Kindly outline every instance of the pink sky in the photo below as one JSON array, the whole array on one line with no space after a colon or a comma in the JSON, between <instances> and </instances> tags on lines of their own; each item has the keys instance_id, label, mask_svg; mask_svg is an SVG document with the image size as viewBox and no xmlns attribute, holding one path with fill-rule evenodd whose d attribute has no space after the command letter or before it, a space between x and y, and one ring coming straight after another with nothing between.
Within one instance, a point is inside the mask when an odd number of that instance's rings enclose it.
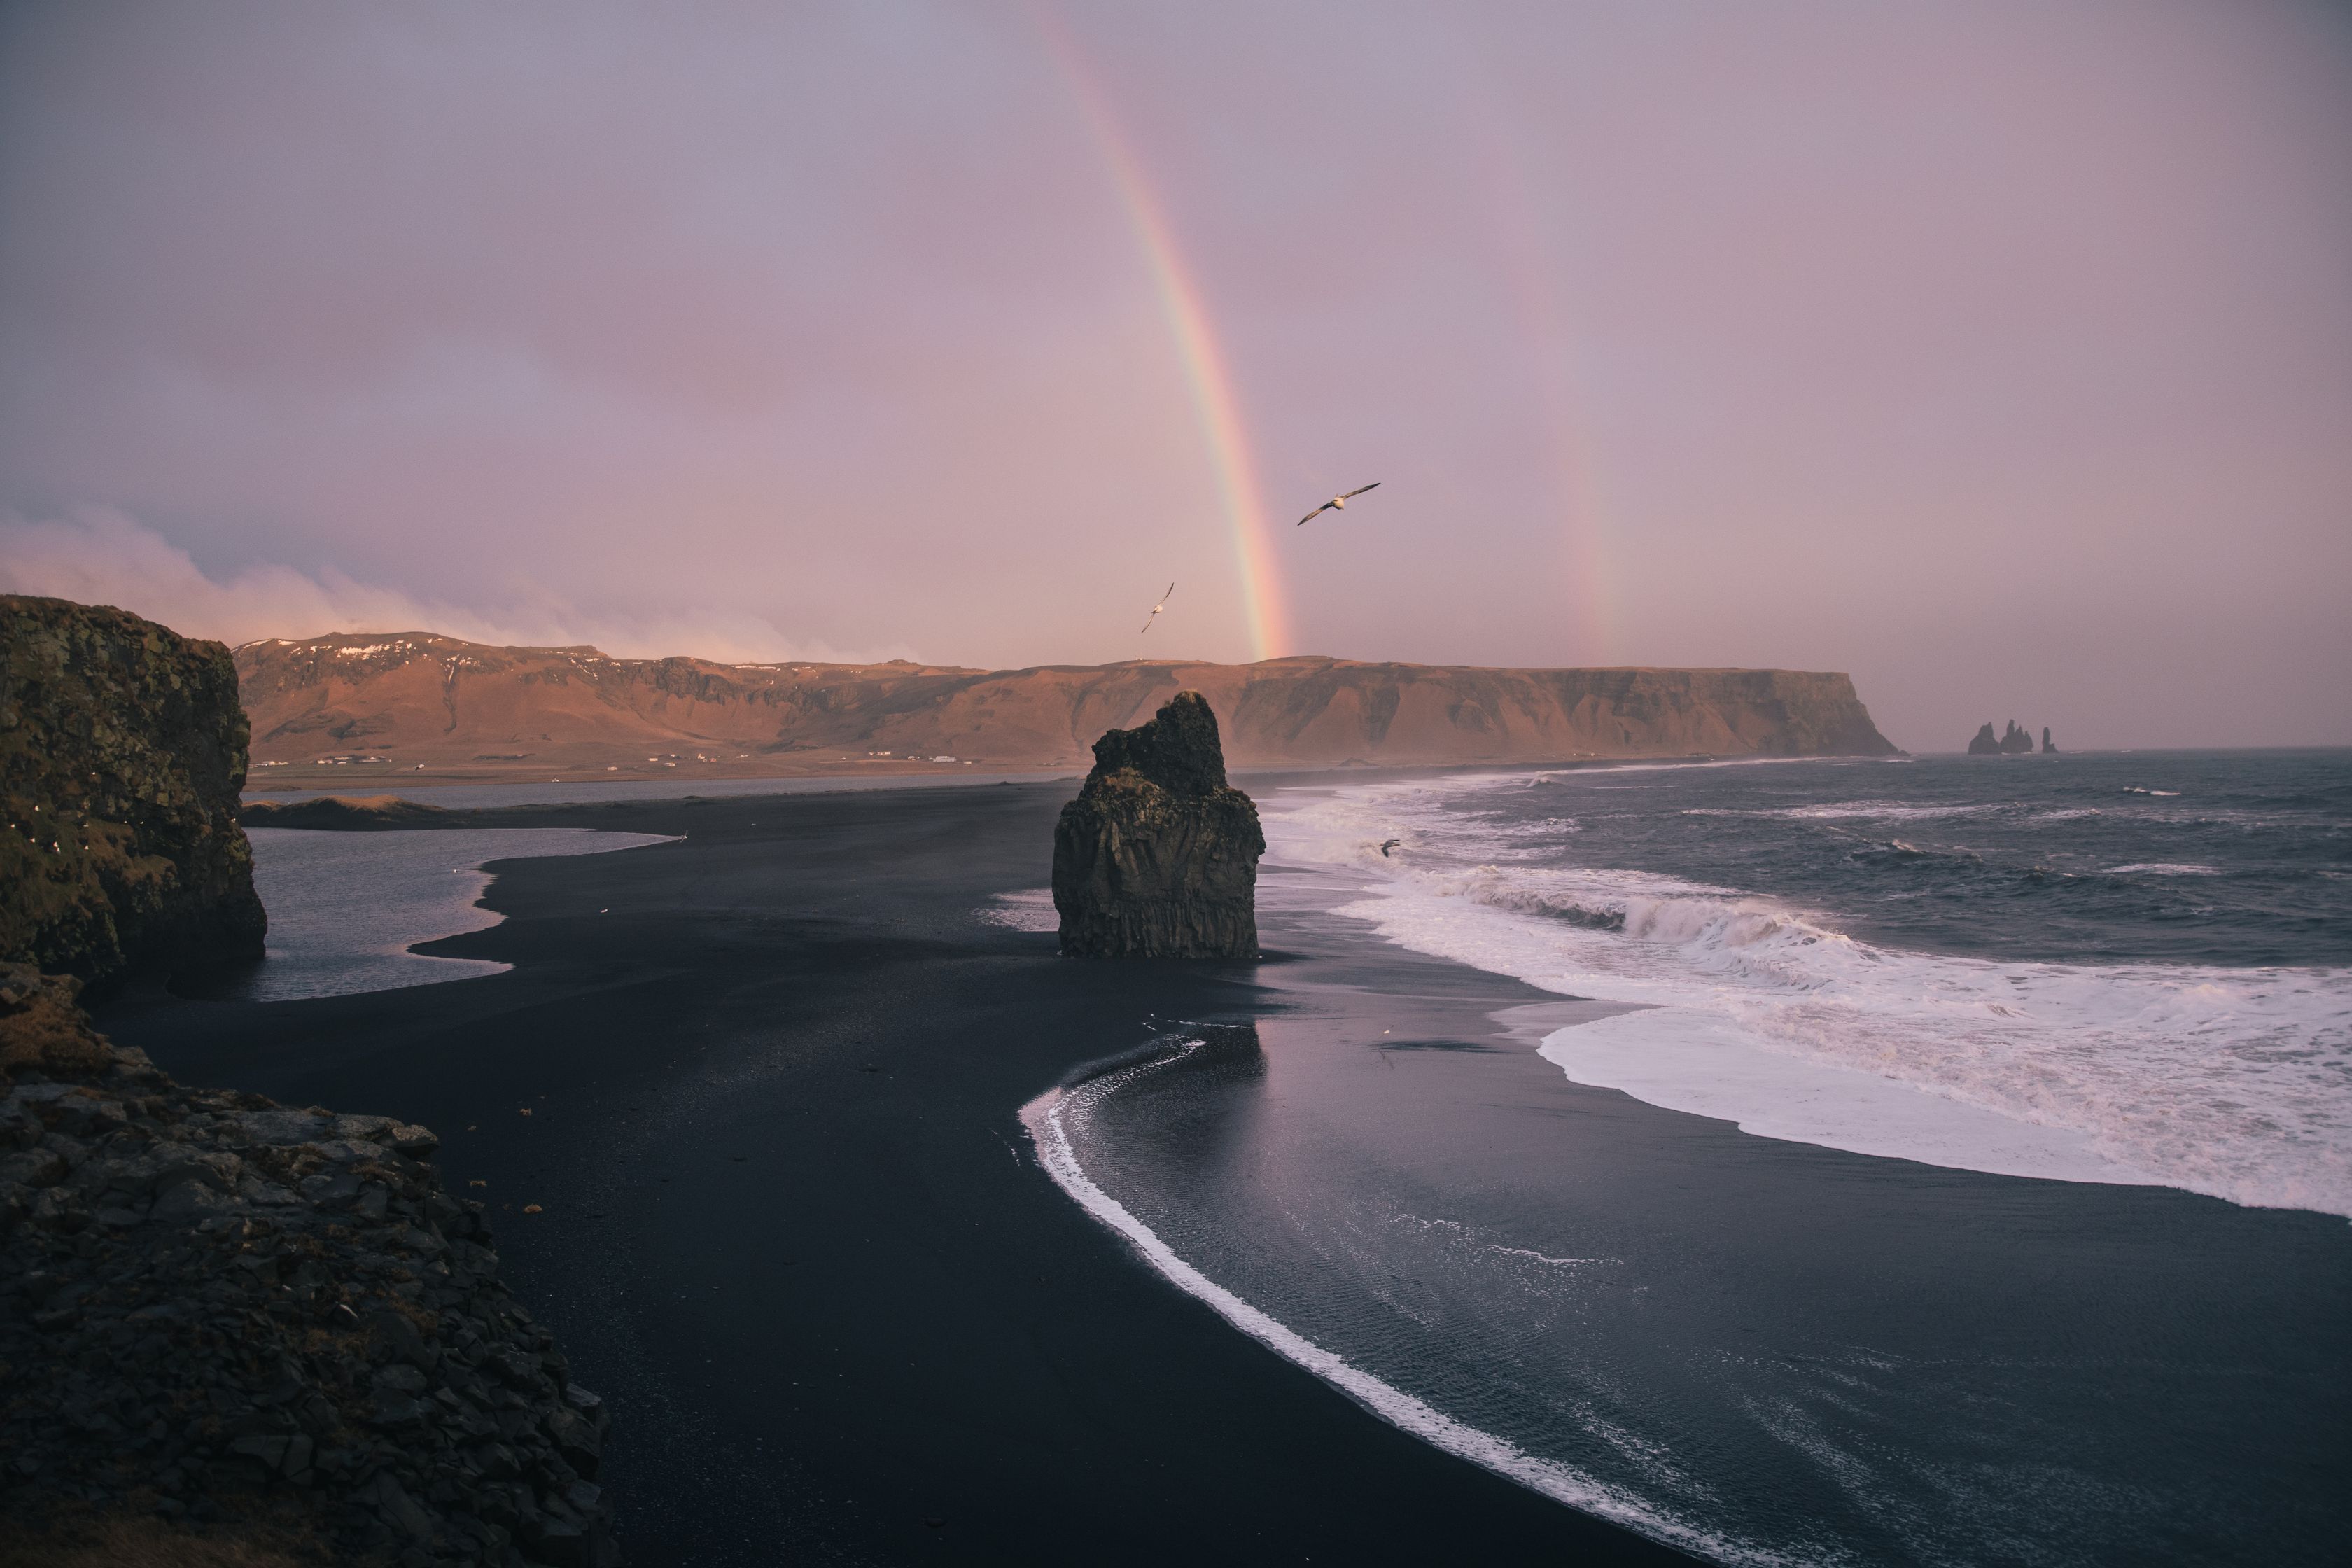
<instances>
[{"instance_id":1,"label":"pink sky","mask_svg":"<svg viewBox=\"0 0 2352 1568\"><path fill-rule=\"evenodd\" d=\"M1493 664L1654 663L1845 668L1898 744L1935 751L2011 716L2076 745L2352 743L2352 25L2342 6L2238 1L1623 5L15 5L0 13L0 584L116 602L205 636L404 629L729 657L907 657L985 666L1283 652ZM1258 484L1259 620L1169 284L1194 303ZM1291 521L1326 495L1377 478L1383 488L1302 531ZM1179 591L1148 639L1135 630L1170 578Z\"/></svg>"}]
</instances>

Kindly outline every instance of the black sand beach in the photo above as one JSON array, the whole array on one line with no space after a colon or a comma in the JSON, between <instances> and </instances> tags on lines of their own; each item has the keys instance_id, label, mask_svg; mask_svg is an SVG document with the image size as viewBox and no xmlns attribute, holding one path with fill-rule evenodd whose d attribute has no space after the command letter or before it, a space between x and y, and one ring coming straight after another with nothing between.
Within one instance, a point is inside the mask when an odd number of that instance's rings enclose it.
<instances>
[{"instance_id":1,"label":"black sand beach","mask_svg":"<svg viewBox=\"0 0 2352 1568\"><path fill-rule=\"evenodd\" d=\"M685 842L610 855L507 863L488 900L508 921L427 950L515 963L509 973L405 990L269 1005L126 996L100 1022L183 1079L401 1116L440 1131L446 1175L490 1201L508 1275L618 1417L604 1473L635 1563L932 1562L1675 1562L1675 1554L1553 1503L1392 1429L1170 1286L1055 1187L1028 1152L1016 1110L1080 1064L1141 1045L1159 1018L1244 1022L1262 1001L1250 967L1059 962L1053 938L978 920L991 896L1043 883L1052 821L1066 784L497 811L483 822L685 834ZM1478 977L1483 1006L1524 999L1516 984Z\"/></svg>"}]
</instances>

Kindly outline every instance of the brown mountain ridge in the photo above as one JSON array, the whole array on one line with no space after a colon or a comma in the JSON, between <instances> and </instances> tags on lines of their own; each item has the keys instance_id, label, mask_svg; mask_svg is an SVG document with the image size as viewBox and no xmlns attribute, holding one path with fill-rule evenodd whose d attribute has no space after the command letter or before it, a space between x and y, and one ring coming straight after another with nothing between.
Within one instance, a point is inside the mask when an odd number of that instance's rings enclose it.
<instances>
[{"instance_id":1,"label":"brown mountain ridge","mask_svg":"<svg viewBox=\"0 0 2352 1568\"><path fill-rule=\"evenodd\" d=\"M251 719L257 784L288 784L313 773L470 776L670 773L768 775L976 765L998 770L1078 765L1105 730L1137 725L1181 689L1202 691L1216 710L1234 766L1555 763L1591 758L1892 755L1845 674L1777 670L1438 667L1299 656L1240 666L1170 660L989 670L907 663L730 665L689 658L618 660L590 647L493 647L413 631L259 641L235 650L240 693Z\"/></svg>"}]
</instances>

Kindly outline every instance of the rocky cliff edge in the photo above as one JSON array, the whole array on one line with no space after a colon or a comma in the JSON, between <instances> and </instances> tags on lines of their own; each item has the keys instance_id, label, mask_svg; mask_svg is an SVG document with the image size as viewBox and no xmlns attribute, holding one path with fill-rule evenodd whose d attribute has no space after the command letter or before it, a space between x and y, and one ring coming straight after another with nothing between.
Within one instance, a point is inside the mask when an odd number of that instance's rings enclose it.
<instances>
[{"instance_id":1,"label":"rocky cliff edge","mask_svg":"<svg viewBox=\"0 0 2352 1568\"><path fill-rule=\"evenodd\" d=\"M0 595L0 802L9 830L0 834L0 956L103 984L137 970L261 957L267 920L253 884L249 846L235 816L247 769L247 728L232 659L223 644L194 640L119 610L45 598Z\"/></svg>"},{"instance_id":2,"label":"rocky cliff edge","mask_svg":"<svg viewBox=\"0 0 2352 1568\"><path fill-rule=\"evenodd\" d=\"M596 1475L608 1419L600 1398L573 1381L551 1338L502 1284L483 1205L450 1197L431 1163L434 1134L392 1119L281 1107L257 1095L188 1089L91 1030L70 980L0 963L0 1517L23 1539L100 1542L59 1561L108 1562L103 1542L137 1530L156 1561L595 1566L617 1563Z\"/></svg>"}]
</instances>

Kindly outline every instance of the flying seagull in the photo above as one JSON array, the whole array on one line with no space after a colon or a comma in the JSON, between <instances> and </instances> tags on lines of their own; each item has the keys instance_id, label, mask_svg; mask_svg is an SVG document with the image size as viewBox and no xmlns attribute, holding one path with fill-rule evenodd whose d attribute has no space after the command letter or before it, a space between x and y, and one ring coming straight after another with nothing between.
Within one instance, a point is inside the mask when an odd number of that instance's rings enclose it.
<instances>
[{"instance_id":1,"label":"flying seagull","mask_svg":"<svg viewBox=\"0 0 2352 1568\"><path fill-rule=\"evenodd\" d=\"M1380 847L1380 850L1384 858L1391 858L1391 851L1401 845L1402 840L1397 838L1391 838L1383 842Z\"/></svg>"},{"instance_id":2,"label":"flying seagull","mask_svg":"<svg viewBox=\"0 0 2352 1568\"><path fill-rule=\"evenodd\" d=\"M1155 620L1164 610L1167 600L1171 597L1175 584L1171 582L1168 589L1161 597L1160 602L1152 608L1144 626L1139 634L1148 633Z\"/></svg>"},{"instance_id":3,"label":"flying seagull","mask_svg":"<svg viewBox=\"0 0 2352 1568\"><path fill-rule=\"evenodd\" d=\"M1375 481L1359 489L1335 496L1300 520L1297 526L1302 526L1326 510L1343 510L1348 500L1379 486L1379 482Z\"/></svg>"}]
</instances>

